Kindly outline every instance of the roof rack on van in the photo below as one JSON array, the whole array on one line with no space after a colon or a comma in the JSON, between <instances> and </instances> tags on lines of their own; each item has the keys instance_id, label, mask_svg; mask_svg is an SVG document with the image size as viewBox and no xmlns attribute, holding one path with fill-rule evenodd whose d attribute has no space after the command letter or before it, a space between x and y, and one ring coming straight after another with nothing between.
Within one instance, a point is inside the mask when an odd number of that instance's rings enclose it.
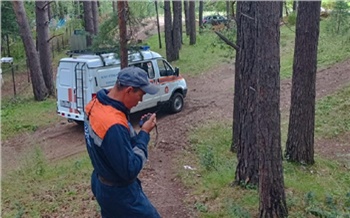
<instances>
[{"instance_id":1,"label":"roof rack on van","mask_svg":"<svg viewBox=\"0 0 350 218\"><path fill-rule=\"evenodd\" d=\"M98 55L101 59L102 62L105 67L106 63L102 54L114 53L117 56L119 56L119 47L114 47L116 48L103 48L96 50L89 49L81 50L69 50L65 53L70 57L71 57L79 55ZM141 51L146 51L150 50L150 46L146 45L142 45L144 46L129 46L128 51L131 52L138 52L142 59L144 59L144 57Z\"/></svg>"},{"instance_id":2,"label":"roof rack on van","mask_svg":"<svg viewBox=\"0 0 350 218\"><path fill-rule=\"evenodd\" d=\"M120 48L119 47L116 47L112 48L102 48L94 50L90 49L80 50L68 50L65 55L69 55L71 57L74 55L82 55L86 54L97 55L109 53L116 53L118 56ZM146 51L150 50L150 46L146 45L142 45L144 46L130 46L128 47L128 51L135 52Z\"/></svg>"}]
</instances>

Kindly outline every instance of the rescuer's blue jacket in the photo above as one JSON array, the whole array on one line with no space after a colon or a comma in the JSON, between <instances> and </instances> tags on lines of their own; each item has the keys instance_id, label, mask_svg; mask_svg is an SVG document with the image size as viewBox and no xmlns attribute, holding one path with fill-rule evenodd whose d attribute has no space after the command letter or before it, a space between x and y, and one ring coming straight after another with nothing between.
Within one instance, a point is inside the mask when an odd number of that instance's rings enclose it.
<instances>
[{"instance_id":1,"label":"rescuer's blue jacket","mask_svg":"<svg viewBox=\"0 0 350 218\"><path fill-rule=\"evenodd\" d=\"M160 217L157 211L150 202L142 190L141 184L137 177L148 158L147 145L150 139L149 134L141 130L137 135L128 119L129 111L121 102L112 99L107 96L108 90L101 90L93 100L86 105L85 112L85 122L84 126L86 145L94 170L91 177L91 188L101 208L102 217L120 217L131 218Z\"/></svg>"}]
</instances>

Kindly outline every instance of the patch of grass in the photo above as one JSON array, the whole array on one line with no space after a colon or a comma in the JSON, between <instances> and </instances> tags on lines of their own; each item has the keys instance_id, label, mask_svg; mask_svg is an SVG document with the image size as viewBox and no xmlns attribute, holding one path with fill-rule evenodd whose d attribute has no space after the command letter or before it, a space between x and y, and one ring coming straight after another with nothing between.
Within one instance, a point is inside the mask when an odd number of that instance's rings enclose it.
<instances>
[{"instance_id":1,"label":"patch of grass","mask_svg":"<svg viewBox=\"0 0 350 218\"><path fill-rule=\"evenodd\" d=\"M230 55L235 55L235 51L232 49L227 49L227 45L220 41L218 37L214 32L209 29L205 29L201 35L197 31L196 45L189 45L189 37L183 34L183 43L182 47L180 51L180 59L176 61L172 62L172 65L180 68L180 73L185 75L194 76L202 74L203 72L207 72L214 67L223 63L227 63L232 62ZM166 57L165 48L164 34L162 34L162 49L159 49L158 35L153 36L148 39L147 44L150 45L151 49L159 53L164 57Z\"/></svg>"},{"instance_id":2,"label":"patch of grass","mask_svg":"<svg viewBox=\"0 0 350 218\"><path fill-rule=\"evenodd\" d=\"M45 126L52 125L52 123L56 123L60 118L56 114L56 100L52 98L47 99L44 101L38 102L31 98L15 98L2 103L1 108L1 123L2 121L1 136L3 140L5 140L18 134L25 132L33 132L40 127Z\"/></svg>"},{"instance_id":3,"label":"patch of grass","mask_svg":"<svg viewBox=\"0 0 350 218\"><path fill-rule=\"evenodd\" d=\"M180 164L191 164L197 170L179 169L179 175L187 186L192 190L197 201L194 206L197 210L200 217L255 217L259 206L259 199L257 190L253 189L244 189L240 187L231 187L231 184L234 180L234 176L236 164L236 154L230 153L230 147L232 132L230 123L208 123L192 131L190 135L191 149L185 153L184 158ZM321 157L316 157L316 164L312 166L302 166L287 162L283 162L284 168L284 174L287 202L289 209L289 217L309 217L317 214L337 214L341 217L349 213L349 209L348 205L350 188L350 177L349 170L342 165L335 161L324 159ZM310 193L312 193L312 203L311 200ZM206 207L206 211L201 209ZM200 208L196 207L201 204Z\"/></svg>"},{"instance_id":4,"label":"patch of grass","mask_svg":"<svg viewBox=\"0 0 350 218\"><path fill-rule=\"evenodd\" d=\"M341 90L330 96L325 97L316 103L316 107L315 115L315 133L316 137L333 138L338 136L346 132L350 132L350 119L349 115L350 107L350 98L349 100L350 92L350 86L349 86Z\"/></svg>"},{"instance_id":5,"label":"patch of grass","mask_svg":"<svg viewBox=\"0 0 350 218\"><path fill-rule=\"evenodd\" d=\"M82 208L91 216L96 212L97 206L96 201L91 201L92 194L90 188L90 177L92 169L90 161L86 154L73 158L66 159L54 164L49 164L42 153L40 149L36 148L25 157L21 168L2 177L2 212L1 217L7 218L18 217L31 217L60 216L64 213L66 217L76 217L81 216Z\"/></svg>"}]
</instances>

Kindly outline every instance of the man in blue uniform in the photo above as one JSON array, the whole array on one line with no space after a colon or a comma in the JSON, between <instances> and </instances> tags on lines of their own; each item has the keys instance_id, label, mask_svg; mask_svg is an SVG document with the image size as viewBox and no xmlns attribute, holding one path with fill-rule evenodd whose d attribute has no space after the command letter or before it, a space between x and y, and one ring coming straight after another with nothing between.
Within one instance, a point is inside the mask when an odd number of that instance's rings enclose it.
<instances>
[{"instance_id":1,"label":"man in blue uniform","mask_svg":"<svg viewBox=\"0 0 350 218\"><path fill-rule=\"evenodd\" d=\"M155 94L158 92L158 88L149 82L146 72L138 67L128 67L123 69L119 72L117 81L113 88L109 91L105 90L100 90L95 98L88 103L85 109L85 137L88 152L94 169L91 178L91 185L92 191L98 202L101 208L101 214L103 218L115 218L119 217L132 218L158 218L160 215L144 193L142 189L140 180L137 177L147 160L148 156L148 150L147 146L150 139L149 132L155 127L156 121L156 115L152 114L148 121L143 124L141 129L137 135L129 121L129 117L130 109L138 104L146 93Z\"/></svg>"}]
</instances>

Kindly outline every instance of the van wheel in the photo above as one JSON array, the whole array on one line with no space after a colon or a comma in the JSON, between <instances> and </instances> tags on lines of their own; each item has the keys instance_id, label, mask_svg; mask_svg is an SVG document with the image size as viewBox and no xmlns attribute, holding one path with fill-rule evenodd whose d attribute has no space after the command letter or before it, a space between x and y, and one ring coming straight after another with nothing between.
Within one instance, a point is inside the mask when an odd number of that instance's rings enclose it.
<instances>
[{"instance_id":1,"label":"van wheel","mask_svg":"<svg viewBox=\"0 0 350 218\"><path fill-rule=\"evenodd\" d=\"M177 92L176 93L175 92L171 98L170 103L170 108L169 106L170 112L175 113L177 113L181 111L183 107L184 103L183 96L181 93Z\"/></svg>"}]
</instances>

